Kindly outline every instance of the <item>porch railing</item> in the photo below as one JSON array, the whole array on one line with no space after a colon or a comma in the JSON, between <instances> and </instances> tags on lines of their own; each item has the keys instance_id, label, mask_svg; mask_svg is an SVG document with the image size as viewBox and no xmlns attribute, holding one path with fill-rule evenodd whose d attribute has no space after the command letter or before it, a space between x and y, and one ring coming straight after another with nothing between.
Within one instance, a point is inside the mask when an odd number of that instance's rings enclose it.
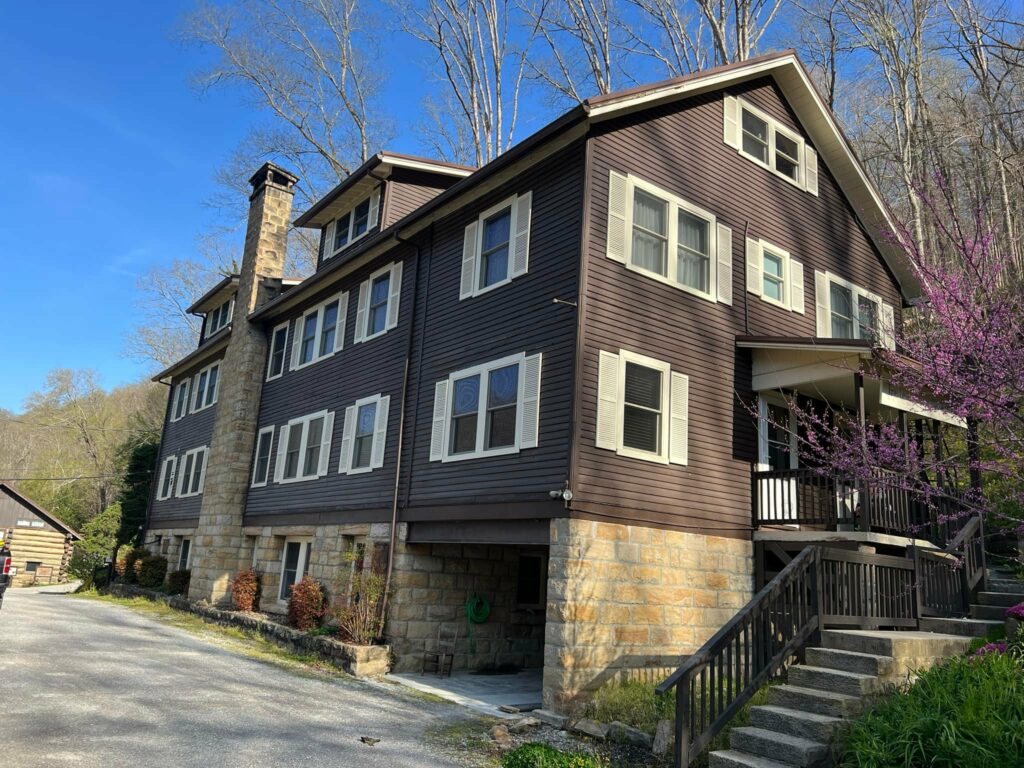
<instances>
[{"instance_id":1,"label":"porch railing","mask_svg":"<svg viewBox=\"0 0 1024 768\"><path fill-rule=\"evenodd\" d=\"M972 603L977 592L984 587L986 566L985 562L983 522L980 516L970 518L953 540L943 550L914 549L914 557L918 586L916 593L919 615L927 617L960 617L968 615Z\"/></svg>"}]
</instances>

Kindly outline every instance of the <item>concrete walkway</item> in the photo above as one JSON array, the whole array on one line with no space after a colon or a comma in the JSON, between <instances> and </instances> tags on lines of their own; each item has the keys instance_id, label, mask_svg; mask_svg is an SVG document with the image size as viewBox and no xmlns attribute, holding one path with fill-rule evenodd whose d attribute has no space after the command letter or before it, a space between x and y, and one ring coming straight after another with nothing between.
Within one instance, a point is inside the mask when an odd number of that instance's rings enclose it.
<instances>
[{"instance_id":1,"label":"concrete walkway","mask_svg":"<svg viewBox=\"0 0 1024 768\"><path fill-rule=\"evenodd\" d=\"M257 766L443 768L461 763L439 751L429 737L430 732L473 719L463 709L446 703L429 702L352 679L297 673L251 658L118 605L31 590L9 590L0 615L0 755L3 764L23 768L62 766L228 767ZM373 747L360 742L362 735L381 740Z\"/></svg>"}]
</instances>

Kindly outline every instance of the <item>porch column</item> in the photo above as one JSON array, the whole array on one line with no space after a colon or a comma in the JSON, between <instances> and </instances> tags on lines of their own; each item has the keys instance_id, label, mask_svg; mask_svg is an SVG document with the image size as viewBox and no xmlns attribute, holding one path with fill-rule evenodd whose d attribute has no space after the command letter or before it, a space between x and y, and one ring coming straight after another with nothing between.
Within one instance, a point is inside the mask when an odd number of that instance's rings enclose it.
<instances>
[{"instance_id":1,"label":"porch column","mask_svg":"<svg viewBox=\"0 0 1024 768\"><path fill-rule=\"evenodd\" d=\"M860 371L854 372L854 395L857 413L857 417L861 432L863 448L866 450L866 407L864 385L864 374Z\"/></svg>"}]
</instances>

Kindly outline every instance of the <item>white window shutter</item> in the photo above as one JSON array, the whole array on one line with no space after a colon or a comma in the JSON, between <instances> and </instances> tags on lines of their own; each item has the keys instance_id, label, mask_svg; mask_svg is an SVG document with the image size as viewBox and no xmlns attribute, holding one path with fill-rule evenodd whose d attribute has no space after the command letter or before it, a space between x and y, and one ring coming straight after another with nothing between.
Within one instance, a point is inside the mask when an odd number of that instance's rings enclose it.
<instances>
[{"instance_id":1,"label":"white window shutter","mask_svg":"<svg viewBox=\"0 0 1024 768\"><path fill-rule=\"evenodd\" d=\"M890 350L895 350L896 346L895 331L895 313L893 305L887 303L883 303L880 321L881 325L880 332L880 339L883 347Z\"/></svg>"},{"instance_id":2,"label":"white window shutter","mask_svg":"<svg viewBox=\"0 0 1024 768\"><path fill-rule=\"evenodd\" d=\"M349 296L349 291L341 294L339 301L338 318L336 326L335 343L335 351L343 349L347 322L347 312Z\"/></svg>"},{"instance_id":3,"label":"white window shutter","mask_svg":"<svg viewBox=\"0 0 1024 768\"><path fill-rule=\"evenodd\" d=\"M444 457L445 451L444 440L446 423L449 382L447 378L436 383L432 420L430 455L429 461L441 461Z\"/></svg>"},{"instance_id":4,"label":"white window shutter","mask_svg":"<svg viewBox=\"0 0 1024 768\"><path fill-rule=\"evenodd\" d=\"M301 342L300 336L301 332L301 327L303 318L301 316L295 319L292 325L292 331L291 336L292 342L290 368L293 371L298 365Z\"/></svg>"},{"instance_id":5,"label":"white window shutter","mask_svg":"<svg viewBox=\"0 0 1024 768\"><path fill-rule=\"evenodd\" d=\"M762 292L763 279L762 274L762 258L761 249L758 241L747 238L745 247L746 251L746 274L747 288L748 292L760 296Z\"/></svg>"},{"instance_id":6,"label":"white window shutter","mask_svg":"<svg viewBox=\"0 0 1024 768\"><path fill-rule=\"evenodd\" d=\"M474 295L475 283L475 273L477 242L477 235L478 223L474 221L465 228L460 287L460 300L468 298Z\"/></svg>"},{"instance_id":7,"label":"white window shutter","mask_svg":"<svg viewBox=\"0 0 1024 768\"><path fill-rule=\"evenodd\" d=\"M719 223L717 227L716 239L717 261L717 298L720 303L731 305L733 300L732 239L732 232L729 227Z\"/></svg>"},{"instance_id":8,"label":"white window shutter","mask_svg":"<svg viewBox=\"0 0 1024 768\"><path fill-rule=\"evenodd\" d=\"M816 336L820 338L827 338L831 336L830 325L830 304L828 278L825 273L819 270L815 270L815 299L816 321Z\"/></svg>"},{"instance_id":9,"label":"white window shutter","mask_svg":"<svg viewBox=\"0 0 1024 768\"><path fill-rule=\"evenodd\" d=\"M541 374L542 354L537 354L526 357L522 366L522 389L523 393L521 423L520 448L524 449L537 447L539 440L539 406L541 382Z\"/></svg>"},{"instance_id":10,"label":"white window shutter","mask_svg":"<svg viewBox=\"0 0 1024 768\"><path fill-rule=\"evenodd\" d=\"M804 148L804 186L807 191L816 196L818 195L818 160L816 151L805 143Z\"/></svg>"},{"instance_id":11,"label":"white window shutter","mask_svg":"<svg viewBox=\"0 0 1024 768\"><path fill-rule=\"evenodd\" d=\"M329 464L330 454L333 432L334 412L330 412L325 416L320 448L317 476L320 477L325 476L329 470Z\"/></svg>"},{"instance_id":12,"label":"white window shutter","mask_svg":"<svg viewBox=\"0 0 1024 768\"><path fill-rule=\"evenodd\" d=\"M363 341L366 335L367 313L370 289L369 280L360 283L359 290L356 317L356 327L354 333L354 343L359 343Z\"/></svg>"},{"instance_id":13,"label":"white window shutter","mask_svg":"<svg viewBox=\"0 0 1024 768\"><path fill-rule=\"evenodd\" d=\"M202 453L202 461L201 466L199 469L199 479L198 492L202 493L204 489L207 464L209 455L209 449L207 446Z\"/></svg>"},{"instance_id":14,"label":"white window shutter","mask_svg":"<svg viewBox=\"0 0 1024 768\"><path fill-rule=\"evenodd\" d=\"M283 479L283 475L285 463L285 458L290 426L286 424L280 427L278 437L278 448L274 470L274 481L279 483Z\"/></svg>"},{"instance_id":15,"label":"white window shutter","mask_svg":"<svg viewBox=\"0 0 1024 768\"><path fill-rule=\"evenodd\" d=\"M790 270L791 284L790 297L791 311L803 314L805 310L804 269L802 263L796 260L790 259Z\"/></svg>"},{"instance_id":16,"label":"white window shutter","mask_svg":"<svg viewBox=\"0 0 1024 768\"><path fill-rule=\"evenodd\" d=\"M390 400L390 396L382 396L377 403L375 428L371 452L371 461L370 466L372 470L383 466L388 422L388 415Z\"/></svg>"},{"instance_id":17,"label":"white window shutter","mask_svg":"<svg viewBox=\"0 0 1024 768\"><path fill-rule=\"evenodd\" d=\"M601 351L599 355L597 419L596 428L596 447L614 451L618 449L618 442L620 411L619 394L618 390L619 358L617 354Z\"/></svg>"},{"instance_id":18,"label":"white window shutter","mask_svg":"<svg viewBox=\"0 0 1024 768\"><path fill-rule=\"evenodd\" d=\"M529 260L529 246L531 219L532 197L532 190L520 195L516 198L514 219L515 225L513 258L509 277L517 277L527 273Z\"/></svg>"},{"instance_id":19,"label":"white window shutter","mask_svg":"<svg viewBox=\"0 0 1024 768\"><path fill-rule=\"evenodd\" d=\"M329 258L333 255L334 233L335 233L336 221L332 221L328 225L325 231L325 237L322 256L321 257L322 260Z\"/></svg>"},{"instance_id":20,"label":"white window shutter","mask_svg":"<svg viewBox=\"0 0 1024 768\"><path fill-rule=\"evenodd\" d=\"M688 464L688 376L680 373L671 372L670 409L669 459L671 463L684 465Z\"/></svg>"},{"instance_id":21,"label":"white window shutter","mask_svg":"<svg viewBox=\"0 0 1024 768\"><path fill-rule=\"evenodd\" d=\"M351 469L354 435L356 424L356 406L348 406L345 410L342 428L342 435L339 468L339 473L346 473Z\"/></svg>"},{"instance_id":22,"label":"white window shutter","mask_svg":"<svg viewBox=\"0 0 1024 768\"><path fill-rule=\"evenodd\" d=\"M724 142L729 146L736 148L740 148L739 107L739 101L734 97L729 95L725 95L724 100Z\"/></svg>"},{"instance_id":23,"label":"white window shutter","mask_svg":"<svg viewBox=\"0 0 1024 768\"><path fill-rule=\"evenodd\" d=\"M372 228L379 223L378 218L380 205L380 192L381 188L378 186L373 192L370 197L369 214L367 226L368 230Z\"/></svg>"},{"instance_id":24,"label":"white window shutter","mask_svg":"<svg viewBox=\"0 0 1024 768\"><path fill-rule=\"evenodd\" d=\"M386 331L396 327L398 323L402 283L403 262L399 261L392 267L389 282L390 290L387 311Z\"/></svg>"},{"instance_id":25,"label":"white window shutter","mask_svg":"<svg viewBox=\"0 0 1024 768\"><path fill-rule=\"evenodd\" d=\"M608 209L607 258L626 264L627 259L627 213L629 201L629 186L628 179L623 175L611 170L609 182Z\"/></svg>"}]
</instances>

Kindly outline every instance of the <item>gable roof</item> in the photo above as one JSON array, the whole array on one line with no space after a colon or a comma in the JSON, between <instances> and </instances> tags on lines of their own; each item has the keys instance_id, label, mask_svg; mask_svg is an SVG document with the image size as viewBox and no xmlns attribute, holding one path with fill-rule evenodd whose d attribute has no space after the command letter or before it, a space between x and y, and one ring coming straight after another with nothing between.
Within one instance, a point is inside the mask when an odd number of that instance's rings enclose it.
<instances>
[{"instance_id":1,"label":"gable roof","mask_svg":"<svg viewBox=\"0 0 1024 768\"><path fill-rule=\"evenodd\" d=\"M53 527L77 540L81 540L82 536L40 506L8 484L4 482L0 482L0 492L4 493L37 516L41 518Z\"/></svg>"}]
</instances>

